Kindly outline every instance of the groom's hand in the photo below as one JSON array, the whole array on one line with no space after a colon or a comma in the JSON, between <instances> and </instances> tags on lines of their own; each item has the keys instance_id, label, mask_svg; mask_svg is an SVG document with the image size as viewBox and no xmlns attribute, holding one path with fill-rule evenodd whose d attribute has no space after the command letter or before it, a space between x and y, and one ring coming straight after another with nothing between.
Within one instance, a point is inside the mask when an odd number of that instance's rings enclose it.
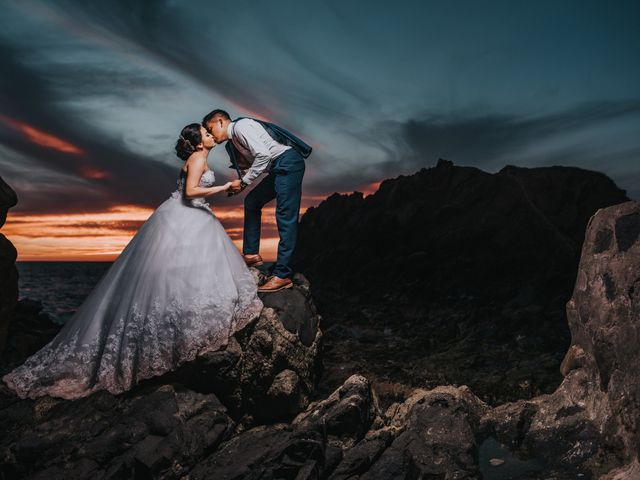
<instances>
[{"instance_id":1,"label":"groom's hand","mask_svg":"<svg viewBox=\"0 0 640 480\"><path fill-rule=\"evenodd\" d=\"M239 179L231 182L231 187L230 185L229 191L234 194L238 194L239 193L242 191L241 182Z\"/></svg>"}]
</instances>

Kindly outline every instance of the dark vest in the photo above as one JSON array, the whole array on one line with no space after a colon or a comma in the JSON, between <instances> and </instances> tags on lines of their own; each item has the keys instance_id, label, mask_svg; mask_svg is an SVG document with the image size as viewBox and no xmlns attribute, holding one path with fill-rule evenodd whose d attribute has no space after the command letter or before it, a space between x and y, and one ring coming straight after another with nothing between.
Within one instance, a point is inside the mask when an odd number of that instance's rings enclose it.
<instances>
[{"instance_id":1,"label":"dark vest","mask_svg":"<svg viewBox=\"0 0 640 480\"><path fill-rule=\"evenodd\" d=\"M275 124L250 117L238 117L234 122L244 118L250 118L262 125L273 140L285 145L290 146L300 153L303 158L307 158L312 151L312 147L296 136L287 130ZM240 170L237 159L241 155L230 138L225 144L225 148L231 161L229 168L235 169L238 173L239 179L242 176Z\"/></svg>"}]
</instances>

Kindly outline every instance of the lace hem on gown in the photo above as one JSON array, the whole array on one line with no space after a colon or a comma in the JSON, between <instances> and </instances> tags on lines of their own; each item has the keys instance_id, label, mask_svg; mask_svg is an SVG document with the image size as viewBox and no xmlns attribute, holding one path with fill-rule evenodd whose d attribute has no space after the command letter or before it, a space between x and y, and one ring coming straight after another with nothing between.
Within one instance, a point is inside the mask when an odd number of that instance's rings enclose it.
<instances>
[{"instance_id":1,"label":"lace hem on gown","mask_svg":"<svg viewBox=\"0 0 640 480\"><path fill-rule=\"evenodd\" d=\"M183 199L184 178L178 180L178 189L148 218L74 315L50 342L1 379L22 398L35 398L45 395L75 399L103 389L115 394L131 389L138 381L171 371L202 353L224 347L234 333L259 316L263 305L257 294L256 283L237 249L206 203ZM203 173L200 184L205 187L214 183L213 171ZM203 216L202 207L210 214Z\"/></svg>"}]
</instances>

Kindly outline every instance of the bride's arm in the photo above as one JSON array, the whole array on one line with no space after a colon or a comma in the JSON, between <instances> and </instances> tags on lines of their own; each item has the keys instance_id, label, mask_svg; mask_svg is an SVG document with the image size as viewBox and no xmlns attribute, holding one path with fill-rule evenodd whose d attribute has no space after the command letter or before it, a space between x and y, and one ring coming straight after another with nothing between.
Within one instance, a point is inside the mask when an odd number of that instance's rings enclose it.
<instances>
[{"instance_id":1,"label":"bride's arm","mask_svg":"<svg viewBox=\"0 0 640 480\"><path fill-rule=\"evenodd\" d=\"M199 187L200 179L205 170L206 162L204 158L193 158L188 161L187 166L187 177L185 183L185 197L188 199L201 198L209 196L223 191L227 191L231 185L231 181L221 186L205 187Z\"/></svg>"}]
</instances>

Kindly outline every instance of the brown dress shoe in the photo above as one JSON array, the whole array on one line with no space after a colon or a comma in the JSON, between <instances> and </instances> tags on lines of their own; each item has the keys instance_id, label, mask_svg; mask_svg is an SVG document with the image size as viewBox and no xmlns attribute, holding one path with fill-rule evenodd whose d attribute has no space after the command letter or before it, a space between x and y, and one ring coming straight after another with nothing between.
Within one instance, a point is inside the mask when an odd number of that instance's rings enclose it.
<instances>
[{"instance_id":1,"label":"brown dress shoe","mask_svg":"<svg viewBox=\"0 0 640 480\"><path fill-rule=\"evenodd\" d=\"M249 267L256 267L264 264L263 260L259 254L245 254L247 255L243 255L244 260L248 268Z\"/></svg>"},{"instance_id":2,"label":"brown dress shoe","mask_svg":"<svg viewBox=\"0 0 640 480\"><path fill-rule=\"evenodd\" d=\"M292 287L293 283L291 279L287 278L281 278L274 275L269 278L262 286L258 287L258 292L273 292Z\"/></svg>"}]
</instances>

